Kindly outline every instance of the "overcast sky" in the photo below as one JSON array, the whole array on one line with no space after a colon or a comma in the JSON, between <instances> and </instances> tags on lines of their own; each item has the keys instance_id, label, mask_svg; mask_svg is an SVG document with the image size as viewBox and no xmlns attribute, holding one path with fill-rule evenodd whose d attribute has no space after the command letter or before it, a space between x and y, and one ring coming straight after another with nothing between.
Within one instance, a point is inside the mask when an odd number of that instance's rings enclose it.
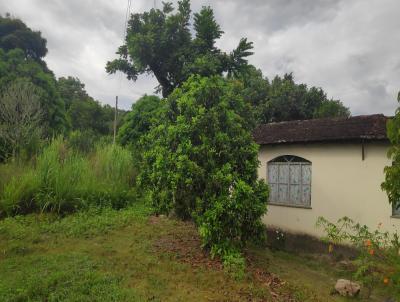
<instances>
[{"instance_id":1,"label":"overcast sky","mask_svg":"<svg viewBox=\"0 0 400 302\"><path fill-rule=\"evenodd\" d=\"M293 71L296 81L323 88L331 98L339 99L352 110L353 115L376 113L393 114L397 105L396 96L400 86L400 0L395 0L203 0L191 0L194 12L204 5L211 5L220 24L225 33L217 45L228 52L236 46L242 36L254 42L255 52L249 61L263 71L264 75L270 78L277 74ZM103 103L113 103L117 93L120 97L122 107L126 109L144 93L152 93L157 83L151 76L142 76L136 83L128 81L121 75L106 75L105 62L114 58L116 49L122 43L127 0L0 0L0 10L2 14L8 12L24 21L34 30L40 30L48 42L49 51L45 61L58 77L72 75L85 82L88 93ZM153 8L154 0L132 0L131 12L139 12ZM156 6L161 6L161 1L156 1Z\"/></svg>"}]
</instances>

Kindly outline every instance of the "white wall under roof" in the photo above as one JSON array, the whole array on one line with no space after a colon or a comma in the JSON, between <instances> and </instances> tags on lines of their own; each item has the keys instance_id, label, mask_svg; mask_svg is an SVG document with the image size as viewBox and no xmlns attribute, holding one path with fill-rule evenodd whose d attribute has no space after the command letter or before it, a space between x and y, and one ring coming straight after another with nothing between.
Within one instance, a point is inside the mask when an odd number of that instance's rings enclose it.
<instances>
[{"instance_id":1,"label":"white wall under roof","mask_svg":"<svg viewBox=\"0 0 400 302\"><path fill-rule=\"evenodd\" d=\"M365 224L371 228L376 228L380 222L383 229L391 231L400 230L400 218L391 217L392 209L385 192L381 190L380 186L384 178L383 168L391 163L387 157L388 143L378 142L365 142L365 159L362 161L362 143L322 143L265 145L260 147L259 155L260 165L258 172L260 178L267 179L267 162L281 155L295 155L309 160L312 164L311 209L272 205L268 205L268 213L263 219L265 224L291 231L305 233L318 236L322 235L322 230L316 229L315 224L318 217L322 216L331 221L335 221L343 216L347 216L360 223Z\"/></svg>"}]
</instances>

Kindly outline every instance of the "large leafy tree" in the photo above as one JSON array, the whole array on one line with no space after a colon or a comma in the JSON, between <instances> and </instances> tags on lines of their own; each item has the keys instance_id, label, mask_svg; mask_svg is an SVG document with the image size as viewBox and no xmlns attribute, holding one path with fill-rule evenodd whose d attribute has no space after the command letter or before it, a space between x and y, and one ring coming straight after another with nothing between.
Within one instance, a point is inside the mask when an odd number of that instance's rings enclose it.
<instances>
[{"instance_id":1,"label":"large leafy tree","mask_svg":"<svg viewBox=\"0 0 400 302\"><path fill-rule=\"evenodd\" d=\"M222 51L214 45L223 32L215 19L212 9L208 7L204 7L198 12L193 15L193 27L190 22L192 16L189 0L179 1L176 12L171 3L163 3L163 9L153 9L148 12L133 14L129 20L125 42L117 51L119 58L107 63L106 69L110 74L119 71L125 73L128 79L135 80L140 74L149 73L155 76L159 84L158 88L164 97L168 96L174 89L180 85L193 74L198 74L203 76L220 75L226 72L230 76L238 75L244 71L247 67L246 57L252 54L252 44L245 39L241 39L238 46L229 54Z\"/></svg>"},{"instance_id":2,"label":"large leafy tree","mask_svg":"<svg viewBox=\"0 0 400 302\"><path fill-rule=\"evenodd\" d=\"M266 213L267 185L257 177L258 157L258 148L252 139L250 126L247 122L248 106L243 100L241 93L242 86L219 76L201 77L197 75L192 77L173 92L166 100L158 125L151 128L144 139L152 145L144 153L144 160L139 179L143 188L150 191L155 208L160 213L174 212L183 219L193 219L198 225L205 245L211 247L213 253L224 257L237 250L250 239L258 238L262 232L261 216Z\"/></svg>"},{"instance_id":3,"label":"large leafy tree","mask_svg":"<svg viewBox=\"0 0 400 302\"><path fill-rule=\"evenodd\" d=\"M33 59L29 58L26 58L24 51L18 48L7 51L0 48L0 90L4 89L14 82L20 80L30 81L36 88L36 92L38 96L43 113L43 126L46 134L51 135L64 132L68 127L68 125L65 114L65 107L58 91L56 81L53 74Z\"/></svg>"},{"instance_id":4,"label":"large leafy tree","mask_svg":"<svg viewBox=\"0 0 400 302\"><path fill-rule=\"evenodd\" d=\"M19 19L10 17L10 14L5 16L0 16L0 47L6 51L8 51L17 48L22 49L24 53L26 58L30 58L34 60L44 64L42 58L47 54L46 40L41 35L41 31L34 31L31 29L23 22Z\"/></svg>"}]
</instances>

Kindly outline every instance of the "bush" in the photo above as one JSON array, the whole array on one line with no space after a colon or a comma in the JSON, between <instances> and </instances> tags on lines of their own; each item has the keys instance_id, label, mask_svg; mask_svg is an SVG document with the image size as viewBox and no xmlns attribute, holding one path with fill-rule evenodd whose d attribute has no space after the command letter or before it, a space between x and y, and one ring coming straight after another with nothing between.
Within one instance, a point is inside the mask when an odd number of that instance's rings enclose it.
<instances>
[{"instance_id":1,"label":"bush","mask_svg":"<svg viewBox=\"0 0 400 302\"><path fill-rule=\"evenodd\" d=\"M12 178L4 187L3 191L0 195L0 214L8 215L32 212L37 210L61 213L72 212L82 208L86 208L91 205L110 206L117 208L123 207L130 203L134 197L131 186L135 177L133 170L129 152L119 146L110 146L98 147L91 159L72 150L63 139L57 138L38 156L35 166L29 169L21 176Z\"/></svg>"},{"instance_id":2,"label":"bush","mask_svg":"<svg viewBox=\"0 0 400 302\"><path fill-rule=\"evenodd\" d=\"M205 247L211 248L212 254L224 257L238 253L248 240L259 239L263 235L261 217L265 214L268 195L267 185L257 179L258 155L258 147L252 140L249 118L249 109L242 99L239 85L218 76L207 78L193 76L167 98L160 125L151 128L145 139L148 146L143 156L144 163L139 176L139 182L142 188L150 192L154 206L159 213L168 213L173 210L179 218L195 220Z\"/></svg>"},{"instance_id":3,"label":"bush","mask_svg":"<svg viewBox=\"0 0 400 302\"><path fill-rule=\"evenodd\" d=\"M238 280L240 280L244 278L245 274L245 260L241 253L233 250L226 254L223 258L223 264L225 272L232 277Z\"/></svg>"},{"instance_id":4,"label":"bush","mask_svg":"<svg viewBox=\"0 0 400 302\"><path fill-rule=\"evenodd\" d=\"M400 238L397 232L392 234L380 230L381 224L376 230L372 231L366 226L356 223L348 217L344 217L340 219L335 223L330 222L323 217L319 217L316 225L325 231L326 235L323 239L329 243L328 253L333 253L335 245L339 244L348 243L352 244L359 252L357 257L353 262L356 268L354 274L355 279L361 282L370 292L372 288L379 284L383 284L392 288L397 298L400 298Z\"/></svg>"}]
</instances>

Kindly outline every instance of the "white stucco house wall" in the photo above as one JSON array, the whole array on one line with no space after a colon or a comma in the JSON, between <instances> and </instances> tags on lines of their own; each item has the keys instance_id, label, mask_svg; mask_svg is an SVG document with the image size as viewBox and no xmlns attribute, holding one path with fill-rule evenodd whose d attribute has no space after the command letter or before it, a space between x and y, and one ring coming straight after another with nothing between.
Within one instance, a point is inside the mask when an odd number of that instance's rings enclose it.
<instances>
[{"instance_id":1,"label":"white stucco house wall","mask_svg":"<svg viewBox=\"0 0 400 302\"><path fill-rule=\"evenodd\" d=\"M334 222L343 216L347 216L374 229L381 223L383 229L391 231L400 230L400 210L393 209L389 203L386 193L382 191L380 186L384 178L383 168L391 163L387 156L389 142L386 136L386 124L387 118L383 115L369 115L346 118L321 119L275 123L260 125L254 132L254 138L260 146L259 155L260 166L258 171L259 177L266 180L270 188L268 212L263 219L266 225L292 232L303 233L316 236L322 235L322 230L316 228L315 223L320 215Z\"/></svg>"}]
</instances>

